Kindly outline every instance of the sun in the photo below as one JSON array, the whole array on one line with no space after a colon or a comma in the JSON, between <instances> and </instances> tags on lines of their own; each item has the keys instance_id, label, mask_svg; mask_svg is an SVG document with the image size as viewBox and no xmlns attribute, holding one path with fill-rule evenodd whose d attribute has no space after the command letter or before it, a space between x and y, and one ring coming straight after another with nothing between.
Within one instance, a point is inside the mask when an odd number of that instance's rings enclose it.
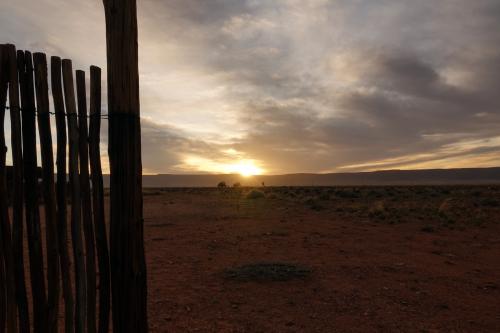
<instances>
[{"instance_id":1,"label":"sun","mask_svg":"<svg viewBox=\"0 0 500 333\"><path fill-rule=\"evenodd\" d=\"M262 174L263 170L260 167L256 166L254 162L250 160L244 160L228 166L229 171L233 173L237 173L244 177L249 177Z\"/></svg>"},{"instance_id":2,"label":"sun","mask_svg":"<svg viewBox=\"0 0 500 333\"><path fill-rule=\"evenodd\" d=\"M238 174L245 178L263 174L267 171L261 166L261 162L253 159L238 158L226 160L228 161L222 162L216 161L199 156L192 156L186 156L184 162L187 169L218 174Z\"/></svg>"}]
</instances>

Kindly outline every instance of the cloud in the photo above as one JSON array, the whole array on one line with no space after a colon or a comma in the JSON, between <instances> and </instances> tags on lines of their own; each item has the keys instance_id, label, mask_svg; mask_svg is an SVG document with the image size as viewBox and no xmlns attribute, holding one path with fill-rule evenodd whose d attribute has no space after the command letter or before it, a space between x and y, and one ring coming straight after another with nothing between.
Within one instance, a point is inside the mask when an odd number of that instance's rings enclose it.
<instances>
[{"instance_id":1,"label":"cloud","mask_svg":"<svg viewBox=\"0 0 500 333\"><path fill-rule=\"evenodd\" d=\"M394 1L260 0L144 0L139 3L141 102L143 134L143 165L147 172L191 172L210 171L242 159L253 160L270 173L301 172L326 172L340 170L367 170L389 168L473 166L498 165L500 148L497 138L500 118L500 4L497 0ZM6 0L0 7L0 36L9 41L21 41L22 47L31 47L73 57L79 67L104 62L104 25L101 5L76 1L45 0L34 3L27 0Z\"/></svg>"}]
</instances>

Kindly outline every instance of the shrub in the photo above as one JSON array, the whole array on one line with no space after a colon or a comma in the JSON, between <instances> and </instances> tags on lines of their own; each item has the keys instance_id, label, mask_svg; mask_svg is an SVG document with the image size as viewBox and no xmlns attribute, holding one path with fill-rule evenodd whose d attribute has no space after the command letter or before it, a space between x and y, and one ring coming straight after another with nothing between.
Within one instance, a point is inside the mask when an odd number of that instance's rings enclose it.
<instances>
[{"instance_id":1,"label":"shrub","mask_svg":"<svg viewBox=\"0 0 500 333\"><path fill-rule=\"evenodd\" d=\"M452 198L446 198L440 205L438 209L438 215L442 217L443 218L449 218L451 217L453 212L456 205L456 201Z\"/></svg>"},{"instance_id":2,"label":"shrub","mask_svg":"<svg viewBox=\"0 0 500 333\"><path fill-rule=\"evenodd\" d=\"M316 198L309 198L304 201L305 203L310 209L318 211L324 209L324 207L320 204Z\"/></svg>"},{"instance_id":3,"label":"shrub","mask_svg":"<svg viewBox=\"0 0 500 333\"><path fill-rule=\"evenodd\" d=\"M233 188L240 188L241 187L241 183L239 182L237 182L233 184Z\"/></svg>"},{"instance_id":4,"label":"shrub","mask_svg":"<svg viewBox=\"0 0 500 333\"><path fill-rule=\"evenodd\" d=\"M264 198L265 196L265 194L261 191L253 189L253 190L250 191L246 196L247 199L257 199Z\"/></svg>"},{"instance_id":5,"label":"shrub","mask_svg":"<svg viewBox=\"0 0 500 333\"><path fill-rule=\"evenodd\" d=\"M340 189L335 192L336 196L341 198L348 199L355 199L360 197L360 194L359 190Z\"/></svg>"},{"instance_id":6,"label":"shrub","mask_svg":"<svg viewBox=\"0 0 500 333\"><path fill-rule=\"evenodd\" d=\"M277 194L273 193L271 193L266 196L270 199L276 199L278 198Z\"/></svg>"},{"instance_id":7,"label":"shrub","mask_svg":"<svg viewBox=\"0 0 500 333\"><path fill-rule=\"evenodd\" d=\"M228 269L225 270L225 277L228 279L240 281L258 281L262 282L269 281L286 281L294 279L306 279L311 273L311 269L298 265L283 263L256 263L254 264L250 264Z\"/></svg>"},{"instance_id":8,"label":"shrub","mask_svg":"<svg viewBox=\"0 0 500 333\"><path fill-rule=\"evenodd\" d=\"M370 208L370 213L378 214L382 214L386 212L386 209L384 201L377 201L373 203L373 204Z\"/></svg>"},{"instance_id":9,"label":"shrub","mask_svg":"<svg viewBox=\"0 0 500 333\"><path fill-rule=\"evenodd\" d=\"M427 226L423 226L421 229L422 232L432 233L435 232L435 228L431 225L425 225Z\"/></svg>"},{"instance_id":10,"label":"shrub","mask_svg":"<svg viewBox=\"0 0 500 333\"><path fill-rule=\"evenodd\" d=\"M482 200L481 200L480 204L483 206L490 207L498 207L500 206L500 202L492 198L486 198Z\"/></svg>"},{"instance_id":11,"label":"shrub","mask_svg":"<svg viewBox=\"0 0 500 333\"><path fill-rule=\"evenodd\" d=\"M217 187L220 188L225 188L227 187L226 182L222 181L218 183Z\"/></svg>"},{"instance_id":12,"label":"shrub","mask_svg":"<svg viewBox=\"0 0 500 333\"><path fill-rule=\"evenodd\" d=\"M326 201L330 200L330 194L326 192L325 193L321 193L318 198L320 200Z\"/></svg>"}]
</instances>

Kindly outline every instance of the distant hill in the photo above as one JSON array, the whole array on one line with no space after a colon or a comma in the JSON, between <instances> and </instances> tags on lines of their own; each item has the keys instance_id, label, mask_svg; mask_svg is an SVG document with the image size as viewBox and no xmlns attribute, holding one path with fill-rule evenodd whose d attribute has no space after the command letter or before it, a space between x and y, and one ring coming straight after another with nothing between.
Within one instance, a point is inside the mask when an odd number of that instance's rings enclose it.
<instances>
[{"instance_id":1,"label":"distant hill","mask_svg":"<svg viewBox=\"0 0 500 333\"><path fill-rule=\"evenodd\" d=\"M500 184L500 167L498 168L439 169L423 170L394 170L370 172L317 174L307 173L276 175L264 175L249 177L245 177L235 174L216 174L182 175L171 174L143 175L143 187L155 188L166 187L214 187L223 180L229 187L238 182L245 186L259 186L263 183L267 186L343 186L354 185L358 186L369 185L447 185ZM105 176L105 186L109 185L109 176Z\"/></svg>"}]
</instances>

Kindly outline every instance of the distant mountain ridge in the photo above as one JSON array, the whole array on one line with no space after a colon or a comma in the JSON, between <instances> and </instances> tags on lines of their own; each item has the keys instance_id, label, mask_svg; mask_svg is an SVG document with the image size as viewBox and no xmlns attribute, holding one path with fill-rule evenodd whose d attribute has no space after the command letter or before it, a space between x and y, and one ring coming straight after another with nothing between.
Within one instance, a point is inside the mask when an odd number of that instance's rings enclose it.
<instances>
[{"instance_id":1,"label":"distant mountain ridge","mask_svg":"<svg viewBox=\"0 0 500 333\"><path fill-rule=\"evenodd\" d=\"M325 174L303 173L276 175L262 175L246 177L236 174L200 174L194 175L172 174L143 175L143 187L151 188L174 187L216 187L219 182L224 181L229 187L238 182L243 186L262 186L262 182L267 186L326 186L401 185L469 185L500 184L500 167L493 168L436 169L420 170L393 170L351 173L331 173ZM105 175L105 186L109 186L109 176Z\"/></svg>"}]
</instances>

